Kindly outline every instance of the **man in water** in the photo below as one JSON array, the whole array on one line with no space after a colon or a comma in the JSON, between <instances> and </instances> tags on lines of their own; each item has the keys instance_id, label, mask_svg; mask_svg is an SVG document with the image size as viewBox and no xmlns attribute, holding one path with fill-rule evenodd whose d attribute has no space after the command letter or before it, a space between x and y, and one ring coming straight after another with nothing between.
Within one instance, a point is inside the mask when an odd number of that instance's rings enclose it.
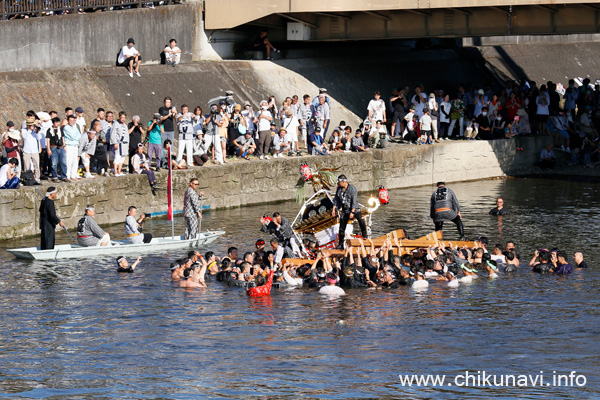
<instances>
[{"instance_id":1,"label":"man in water","mask_svg":"<svg viewBox=\"0 0 600 400\"><path fill-rule=\"evenodd\" d=\"M117 261L117 272L122 273L133 273L135 269L140 262L142 258L138 257L136 261L131 265L129 265L129 263L125 256L119 256L116 261Z\"/></svg>"},{"instance_id":2,"label":"man in water","mask_svg":"<svg viewBox=\"0 0 600 400\"><path fill-rule=\"evenodd\" d=\"M340 222L338 235L339 237L337 249L343 249L346 227L349 221L354 218L358 221L361 231L362 237L367 239L367 233L366 226L362 218L357 196L357 190L353 185L349 184L346 176L342 174L338 178L338 187L333 202L334 204L332 212L334 218L338 212L340 218Z\"/></svg>"},{"instance_id":3,"label":"man in water","mask_svg":"<svg viewBox=\"0 0 600 400\"><path fill-rule=\"evenodd\" d=\"M83 247L102 246L107 246L110 242L110 238L109 234L103 231L93 218L95 215L95 209L92 205L88 205L85 210L85 214L78 222L77 230L78 244Z\"/></svg>"},{"instance_id":4,"label":"man in water","mask_svg":"<svg viewBox=\"0 0 600 400\"><path fill-rule=\"evenodd\" d=\"M279 212L275 212L270 222L265 218L260 218L263 225L261 231L274 235L289 254L293 254L300 251L293 237L294 233L290 223L288 219L282 216Z\"/></svg>"},{"instance_id":5,"label":"man in water","mask_svg":"<svg viewBox=\"0 0 600 400\"><path fill-rule=\"evenodd\" d=\"M199 219L202 219L202 212L199 200L199 196L203 196L203 191L198 195L195 191L199 184L198 178L191 178L189 187L188 187L184 195L184 210L183 210L186 228L185 231L185 238L188 239L195 238L198 233L198 229Z\"/></svg>"},{"instance_id":6,"label":"man in water","mask_svg":"<svg viewBox=\"0 0 600 400\"><path fill-rule=\"evenodd\" d=\"M40 214L41 244L40 250L53 249L55 244L55 231L56 225L64 226L64 223L58 218L56 214L54 201L57 195L57 191L55 187L48 187L45 198L41 202L39 210Z\"/></svg>"},{"instance_id":7,"label":"man in water","mask_svg":"<svg viewBox=\"0 0 600 400\"><path fill-rule=\"evenodd\" d=\"M434 222L436 231L441 231L443 228L443 223L446 221L451 221L456 224L458 232L460 236L460 240L465 240L464 233L464 227L462 222L459 203L453 191L446 187L444 182L438 182L436 191L432 195L430 203L430 216Z\"/></svg>"},{"instance_id":8,"label":"man in water","mask_svg":"<svg viewBox=\"0 0 600 400\"><path fill-rule=\"evenodd\" d=\"M496 202L496 207L490 210L489 214L491 215L498 216L508 215L509 211L508 210L504 208L504 202L502 198L498 198Z\"/></svg>"},{"instance_id":9,"label":"man in water","mask_svg":"<svg viewBox=\"0 0 600 400\"><path fill-rule=\"evenodd\" d=\"M584 268L588 268L588 266L586 262L584 260L583 253L578 251L574 253L574 260L576 264L576 269Z\"/></svg>"},{"instance_id":10,"label":"man in water","mask_svg":"<svg viewBox=\"0 0 600 400\"><path fill-rule=\"evenodd\" d=\"M340 287L336 285L338 278L335 273L332 272L327 275L327 285L320 288L319 293L327 295L337 296L344 295L345 291Z\"/></svg>"},{"instance_id":11,"label":"man in water","mask_svg":"<svg viewBox=\"0 0 600 400\"><path fill-rule=\"evenodd\" d=\"M125 231L128 241L135 244L150 243L152 239L152 234L148 233L141 233L142 228L146 218L146 213L142 214L140 218L136 220L137 208L134 206L130 206L128 210L128 214L125 221Z\"/></svg>"},{"instance_id":12,"label":"man in water","mask_svg":"<svg viewBox=\"0 0 600 400\"><path fill-rule=\"evenodd\" d=\"M553 266L552 271L555 274L570 274L573 270L572 265L567 262L566 257L566 252L560 249L556 254L552 254L551 262Z\"/></svg>"}]
</instances>

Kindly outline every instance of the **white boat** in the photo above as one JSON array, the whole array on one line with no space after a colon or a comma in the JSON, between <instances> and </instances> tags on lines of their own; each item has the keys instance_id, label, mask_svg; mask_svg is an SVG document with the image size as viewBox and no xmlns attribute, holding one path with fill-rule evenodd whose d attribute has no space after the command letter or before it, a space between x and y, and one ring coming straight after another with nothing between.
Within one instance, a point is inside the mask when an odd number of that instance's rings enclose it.
<instances>
[{"instance_id":1,"label":"white boat","mask_svg":"<svg viewBox=\"0 0 600 400\"><path fill-rule=\"evenodd\" d=\"M84 258L99 257L111 255L116 256L131 253L139 254L146 253L153 253L177 249L196 249L200 246L213 242L219 237L226 233L225 231L208 231L199 233L197 237L193 239L186 239L182 236L153 238L150 243L133 244L126 240L121 240L111 241L111 246L100 246L86 247L75 244L56 245L54 249L48 250L42 250L38 247L33 247L6 250L18 258L22 259L41 260L50 260L70 258Z\"/></svg>"}]
</instances>

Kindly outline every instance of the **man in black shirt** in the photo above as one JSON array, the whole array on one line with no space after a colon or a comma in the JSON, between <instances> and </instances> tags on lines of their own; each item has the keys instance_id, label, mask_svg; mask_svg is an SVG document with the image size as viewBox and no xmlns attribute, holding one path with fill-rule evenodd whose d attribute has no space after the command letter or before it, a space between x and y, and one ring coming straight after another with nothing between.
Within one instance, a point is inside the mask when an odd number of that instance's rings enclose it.
<instances>
[{"instance_id":1,"label":"man in black shirt","mask_svg":"<svg viewBox=\"0 0 600 400\"><path fill-rule=\"evenodd\" d=\"M584 261L583 254L583 253L578 251L574 253L574 260L576 264L575 268L577 269L584 268L588 268L588 266L586 262Z\"/></svg>"},{"instance_id":2,"label":"man in black shirt","mask_svg":"<svg viewBox=\"0 0 600 400\"><path fill-rule=\"evenodd\" d=\"M502 198L498 198L496 202L496 207L490 210L489 214L491 215L498 216L508 215L509 211L503 207L504 203L503 199Z\"/></svg>"},{"instance_id":3,"label":"man in black shirt","mask_svg":"<svg viewBox=\"0 0 600 400\"><path fill-rule=\"evenodd\" d=\"M116 259L118 267L117 272L122 273L133 273L135 269L140 262L142 258L138 257L136 261L131 265L129 265L128 261L125 256L120 256Z\"/></svg>"},{"instance_id":4,"label":"man in black shirt","mask_svg":"<svg viewBox=\"0 0 600 400\"><path fill-rule=\"evenodd\" d=\"M338 248L343 250L346 227L349 221L354 218L358 221L361 231L362 237L367 239L367 231L365 223L362 217L357 197L357 190L354 186L349 184L346 176L342 174L338 178L338 187L333 201L334 205L331 216L336 217L336 210L339 215L340 224L338 234Z\"/></svg>"},{"instance_id":5,"label":"man in black shirt","mask_svg":"<svg viewBox=\"0 0 600 400\"><path fill-rule=\"evenodd\" d=\"M56 198L57 192L56 187L49 187L46 192L46 196L42 201L39 208L40 216L41 242L40 250L53 249L55 244L55 231L56 225L64 226L64 223L57 217L55 209L54 200Z\"/></svg>"},{"instance_id":6,"label":"man in black shirt","mask_svg":"<svg viewBox=\"0 0 600 400\"><path fill-rule=\"evenodd\" d=\"M170 97L165 97L163 106L159 108L158 112L161 116L161 122L165 131L161 135L161 141L163 145L162 152L165 152L164 145L166 139L170 140L172 144L175 143L174 138L174 120L177 116L177 112L176 108L172 106L172 101ZM163 158L164 154L165 153L161 154L161 159ZM173 154L174 149L170 150Z\"/></svg>"},{"instance_id":7,"label":"man in black shirt","mask_svg":"<svg viewBox=\"0 0 600 400\"><path fill-rule=\"evenodd\" d=\"M140 121L140 116L135 114L132 118L132 122L128 123L129 143L129 150L128 148L129 156L129 173L133 173L133 166L131 161L134 155L137 153L138 145L142 143L142 136L145 132Z\"/></svg>"},{"instance_id":8,"label":"man in black shirt","mask_svg":"<svg viewBox=\"0 0 600 400\"><path fill-rule=\"evenodd\" d=\"M487 115L488 111L488 107L483 106L482 109L482 113L477 117L476 122L480 125L478 130L480 138L484 140L492 140L492 132L489 119Z\"/></svg>"},{"instance_id":9,"label":"man in black shirt","mask_svg":"<svg viewBox=\"0 0 600 400\"><path fill-rule=\"evenodd\" d=\"M60 120L57 116L52 119L52 126L46 132L46 137L47 151L48 155L51 159L51 177L54 182L59 182L58 173L58 166L60 163L60 179L64 181L68 180L66 175L67 169L65 146L64 137L62 133L62 128L60 128Z\"/></svg>"}]
</instances>

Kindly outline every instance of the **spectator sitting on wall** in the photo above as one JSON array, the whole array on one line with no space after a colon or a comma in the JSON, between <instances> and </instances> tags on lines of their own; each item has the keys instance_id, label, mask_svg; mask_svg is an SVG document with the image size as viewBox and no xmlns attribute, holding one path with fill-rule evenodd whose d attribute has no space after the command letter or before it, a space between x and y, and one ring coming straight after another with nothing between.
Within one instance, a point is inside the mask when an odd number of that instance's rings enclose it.
<instances>
[{"instance_id":1,"label":"spectator sitting on wall","mask_svg":"<svg viewBox=\"0 0 600 400\"><path fill-rule=\"evenodd\" d=\"M365 146L365 144L361 136L362 136L362 131L361 129L357 129L354 138L352 138L351 143L351 150L354 152L368 152L369 148Z\"/></svg>"},{"instance_id":2,"label":"spectator sitting on wall","mask_svg":"<svg viewBox=\"0 0 600 400\"><path fill-rule=\"evenodd\" d=\"M262 30L259 35L255 41L253 47L254 45L255 50L260 51L266 51L266 59L271 61L271 50L277 53L281 52L276 49L270 41L268 37L268 32Z\"/></svg>"},{"instance_id":3,"label":"spectator sitting on wall","mask_svg":"<svg viewBox=\"0 0 600 400\"><path fill-rule=\"evenodd\" d=\"M142 58L140 53L133 46L135 43L133 38L129 38L126 45L122 47L119 53L117 60L117 66L124 66L128 69L130 77L134 78L133 77L133 72L139 77L141 77L139 70Z\"/></svg>"},{"instance_id":4,"label":"spectator sitting on wall","mask_svg":"<svg viewBox=\"0 0 600 400\"><path fill-rule=\"evenodd\" d=\"M165 54L165 63L174 67L181 62L181 54L182 52L178 46L177 48L177 43L175 39L171 39L168 44L163 51Z\"/></svg>"},{"instance_id":5,"label":"spectator sitting on wall","mask_svg":"<svg viewBox=\"0 0 600 400\"><path fill-rule=\"evenodd\" d=\"M16 168L18 165L18 159L13 157L9 159L7 164L3 165L0 169L0 189L17 189L20 184L19 176L18 178Z\"/></svg>"},{"instance_id":6,"label":"spectator sitting on wall","mask_svg":"<svg viewBox=\"0 0 600 400\"><path fill-rule=\"evenodd\" d=\"M541 151L539 165L542 169L553 169L556 163L556 161L554 153L552 149L552 145L548 144L546 148Z\"/></svg>"}]
</instances>

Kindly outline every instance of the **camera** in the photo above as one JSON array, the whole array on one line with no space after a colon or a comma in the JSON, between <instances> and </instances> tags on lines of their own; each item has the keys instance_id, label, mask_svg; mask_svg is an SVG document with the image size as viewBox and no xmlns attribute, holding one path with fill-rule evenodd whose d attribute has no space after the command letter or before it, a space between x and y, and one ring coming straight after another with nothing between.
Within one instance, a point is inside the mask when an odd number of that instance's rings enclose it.
<instances>
[{"instance_id":1,"label":"camera","mask_svg":"<svg viewBox=\"0 0 600 400\"><path fill-rule=\"evenodd\" d=\"M151 218L151 214L147 213L143 213L143 215L145 219L149 219Z\"/></svg>"}]
</instances>

